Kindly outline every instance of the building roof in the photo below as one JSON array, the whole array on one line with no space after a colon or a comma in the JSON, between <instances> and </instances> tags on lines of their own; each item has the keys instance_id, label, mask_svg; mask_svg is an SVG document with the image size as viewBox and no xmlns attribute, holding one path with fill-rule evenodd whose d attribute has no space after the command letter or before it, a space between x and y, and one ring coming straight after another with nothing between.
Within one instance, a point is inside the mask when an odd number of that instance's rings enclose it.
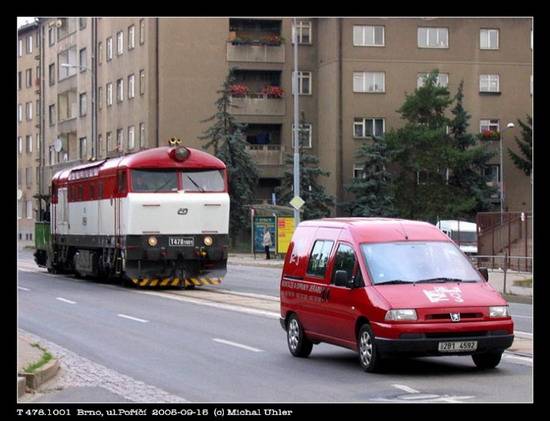
<instances>
[{"instance_id":1,"label":"building roof","mask_svg":"<svg viewBox=\"0 0 550 421\"><path fill-rule=\"evenodd\" d=\"M39 25L37 21L33 22L31 22L24 25L18 28L18 35L25 34L23 33L29 32L38 28Z\"/></svg>"}]
</instances>

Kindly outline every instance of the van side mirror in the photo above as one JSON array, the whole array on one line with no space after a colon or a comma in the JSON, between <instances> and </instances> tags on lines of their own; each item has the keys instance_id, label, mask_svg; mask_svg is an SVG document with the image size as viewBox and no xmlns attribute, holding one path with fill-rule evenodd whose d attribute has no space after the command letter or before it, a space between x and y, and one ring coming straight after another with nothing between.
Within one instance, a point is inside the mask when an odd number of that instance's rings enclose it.
<instances>
[{"instance_id":1,"label":"van side mirror","mask_svg":"<svg viewBox=\"0 0 550 421\"><path fill-rule=\"evenodd\" d=\"M343 270L337 270L335 273L335 278L334 282L336 286L340 286L347 287L348 285L348 275L347 271Z\"/></svg>"},{"instance_id":2,"label":"van side mirror","mask_svg":"<svg viewBox=\"0 0 550 421\"><path fill-rule=\"evenodd\" d=\"M486 281L488 282L489 278L488 269L486 268L478 268L479 273L480 273L485 280Z\"/></svg>"}]
</instances>

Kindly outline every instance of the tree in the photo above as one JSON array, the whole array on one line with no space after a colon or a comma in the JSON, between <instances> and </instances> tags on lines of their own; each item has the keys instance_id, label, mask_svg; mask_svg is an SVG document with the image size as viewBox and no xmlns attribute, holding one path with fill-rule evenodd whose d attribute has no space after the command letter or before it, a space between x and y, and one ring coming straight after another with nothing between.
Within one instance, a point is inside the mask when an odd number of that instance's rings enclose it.
<instances>
[{"instance_id":1,"label":"tree","mask_svg":"<svg viewBox=\"0 0 550 421\"><path fill-rule=\"evenodd\" d=\"M303 211L302 220L317 219L330 216L331 209L334 205L334 198L326 193L324 187L318 183L319 176L328 177L330 173L319 168L319 160L316 156L307 154L303 146L306 142L307 130L299 129L300 151L300 197L306 202L301 209ZM288 154L285 160L286 168L284 176L280 186L276 189L276 193L279 197L280 203L288 203L294 196L294 192L293 187L294 183L293 168L294 161L293 154ZM304 122L303 114L299 125L303 128Z\"/></svg>"},{"instance_id":2,"label":"tree","mask_svg":"<svg viewBox=\"0 0 550 421\"><path fill-rule=\"evenodd\" d=\"M345 189L355 195L355 200L347 204L347 208L351 216L360 216L369 217L373 216L388 217L395 216L394 200L392 188L392 178L390 173L387 168L389 161L387 143L383 137L377 137L373 136L372 142L364 143L357 153L357 157L364 160L362 173L360 177L354 178L353 182Z\"/></svg>"},{"instance_id":3,"label":"tree","mask_svg":"<svg viewBox=\"0 0 550 421\"><path fill-rule=\"evenodd\" d=\"M523 171L527 176L531 176L532 166L532 117L527 114L527 124L518 119L518 124L520 125L522 133L522 141L515 136L515 140L523 157L515 153L508 147L508 152L516 167Z\"/></svg>"},{"instance_id":4,"label":"tree","mask_svg":"<svg viewBox=\"0 0 550 421\"><path fill-rule=\"evenodd\" d=\"M216 102L217 112L211 117L203 122L214 121L212 125L204 131L204 135L199 138L208 142L203 146L205 150L212 146L214 147L214 155L226 163L229 183L230 205L230 234L234 241L237 234L243 230L249 228L249 211L246 206L251 204L254 198L254 190L259 178L257 167L246 150L247 143L243 134L246 126L237 122L234 117L229 111L232 106L231 101L231 86L234 82L233 69L229 73L223 84L222 89L217 92L221 95Z\"/></svg>"},{"instance_id":5,"label":"tree","mask_svg":"<svg viewBox=\"0 0 550 421\"><path fill-rule=\"evenodd\" d=\"M451 112L454 117L449 122L449 128L451 143L449 150L449 185L455 187L458 191L461 204L466 206L461 206L462 215L460 209L450 210L452 215L472 218L478 212L491 210L491 195L497 191L495 187L488 186L484 170L495 153L490 151L485 143L477 144L475 136L467 132L470 116L463 107L463 81L461 81L455 97L456 103Z\"/></svg>"}]
</instances>

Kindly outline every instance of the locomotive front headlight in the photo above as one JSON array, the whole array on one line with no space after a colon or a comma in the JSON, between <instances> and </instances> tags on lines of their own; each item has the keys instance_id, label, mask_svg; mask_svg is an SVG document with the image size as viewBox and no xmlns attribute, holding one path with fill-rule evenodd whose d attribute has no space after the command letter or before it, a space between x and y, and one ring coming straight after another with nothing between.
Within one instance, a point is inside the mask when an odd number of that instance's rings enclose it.
<instances>
[{"instance_id":1,"label":"locomotive front headlight","mask_svg":"<svg viewBox=\"0 0 550 421\"><path fill-rule=\"evenodd\" d=\"M206 246L211 246L213 244L213 240L212 237L208 236L206 236L203 241Z\"/></svg>"},{"instance_id":2,"label":"locomotive front headlight","mask_svg":"<svg viewBox=\"0 0 550 421\"><path fill-rule=\"evenodd\" d=\"M147 241L149 245L149 246L154 247L158 244L158 241L156 237L154 236L150 236Z\"/></svg>"}]
</instances>

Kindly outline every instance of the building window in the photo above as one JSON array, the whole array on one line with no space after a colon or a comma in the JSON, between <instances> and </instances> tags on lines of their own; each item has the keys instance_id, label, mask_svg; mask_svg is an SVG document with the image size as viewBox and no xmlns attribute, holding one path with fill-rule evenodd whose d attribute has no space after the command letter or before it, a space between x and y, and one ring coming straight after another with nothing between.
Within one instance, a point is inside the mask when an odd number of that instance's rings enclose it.
<instances>
[{"instance_id":1,"label":"building window","mask_svg":"<svg viewBox=\"0 0 550 421\"><path fill-rule=\"evenodd\" d=\"M25 104L25 108L26 120L28 121L32 120L33 116L32 114L33 104L32 102L28 102Z\"/></svg>"},{"instance_id":2,"label":"building window","mask_svg":"<svg viewBox=\"0 0 550 421\"><path fill-rule=\"evenodd\" d=\"M26 38L26 53L28 54L32 54L33 50L33 39L32 35Z\"/></svg>"},{"instance_id":3,"label":"building window","mask_svg":"<svg viewBox=\"0 0 550 421\"><path fill-rule=\"evenodd\" d=\"M497 186L500 181L500 165L498 164L490 164L485 167L483 173L484 174L487 185L492 186Z\"/></svg>"},{"instance_id":4,"label":"building window","mask_svg":"<svg viewBox=\"0 0 550 421\"><path fill-rule=\"evenodd\" d=\"M480 77L480 92L496 92L496 93L500 92L499 83L499 74L481 74Z\"/></svg>"},{"instance_id":5,"label":"building window","mask_svg":"<svg viewBox=\"0 0 550 421\"><path fill-rule=\"evenodd\" d=\"M40 134L38 133L37 132L35 137L36 139L36 145L37 151L40 151ZM38 177L37 178L38 180Z\"/></svg>"},{"instance_id":6,"label":"building window","mask_svg":"<svg viewBox=\"0 0 550 421\"><path fill-rule=\"evenodd\" d=\"M304 148L312 148L312 125L308 123L306 124L301 124L298 136L300 140L300 146ZM292 146L294 149L294 137L295 127L293 123L292 128L293 133L292 140Z\"/></svg>"},{"instance_id":7,"label":"building window","mask_svg":"<svg viewBox=\"0 0 550 421\"><path fill-rule=\"evenodd\" d=\"M50 145L49 149L47 150L49 151L48 160L50 166L53 165L54 161L54 154L53 145Z\"/></svg>"},{"instance_id":8,"label":"building window","mask_svg":"<svg viewBox=\"0 0 550 421\"><path fill-rule=\"evenodd\" d=\"M480 29L480 49L499 49L499 29Z\"/></svg>"},{"instance_id":9,"label":"building window","mask_svg":"<svg viewBox=\"0 0 550 421\"><path fill-rule=\"evenodd\" d=\"M112 37L108 37L106 41L106 60L108 61L112 60L113 55L113 51L112 46L113 48L113 42Z\"/></svg>"},{"instance_id":10,"label":"building window","mask_svg":"<svg viewBox=\"0 0 550 421\"><path fill-rule=\"evenodd\" d=\"M58 95L58 121L63 121L72 119L78 117L79 107L78 101L79 99L76 90L69 90Z\"/></svg>"},{"instance_id":11,"label":"building window","mask_svg":"<svg viewBox=\"0 0 550 421\"><path fill-rule=\"evenodd\" d=\"M418 27L418 47L423 48L448 48L448 28L440 28L422 27Z\"/></svg>"},{"instance_id":12,"label":"building window","mask_svg":"<svg viewBox=\"0 0 550 421\"><path fill-rule=\"evenodd\" d=\"M55 42L55 35L54 28L49 28L48 33L49 46L53 46Z\"/></svg>"},{"instance_id":13,"label":"building window","mask_svg":"<svg viewBox=\"0 0 550 421\"><path fill-rule=\"evenodd\" d=\"M55 84L55 63L53 63L48 66L49 74L49 85L51 86Z\"/></svg>"},{"instance_id":14,"label":"building window","mask_svg":"<svg viewBox=\"0 0 550 421\"><path fill-rule=\"evenodd\" d=\"M123 54L124 46L124 33L121 31L117 33L117 56L121 55Z\"/></svg>"},{"instance_id":15,"label":"building window","mask_svg":"<svg viewBox=\"0 0 550 421\"><path fill-rule=\"evenodd\" d=\"M145 91L145 72L144 70L140 70L140 95L144 95Z\"/></svg>"},{"instance_id":16,"label":"building window","mask_svg":"<svg viewBox=\"0 0 550 421\"><path fill-rule=\"evenodd\" d=\"M533 93L533 75L530 75L530 95L534 94Z\"/></svg>"},{"instance_id":17,"label":"building window","mask_svg":"<svg viewBox=\"0 0 550 421\"><path fill-rule=\"evenodd\" d=\"M376 136L378 137L383 135L385 131L385 122L384 118L354 118L353 131L355 138L364 138Z\"/></svg>"},{"instance_id":18,"label":"building window","mask_svg":"<svg viewBox=\"0 0 550 421\"><path fill-rule=\"evenodd\" d=\"M448 83L449 75L446 73L439 73L436 80L436 85L442 87L448 87ZM424 86L426 78L429 76L429 73L419 73L417 76L417 88L420 88Z\"/></svg>"},{"instance_id":19,"label":"building window","mask_svg":"<svg viewBox=\"0 0 550 421\"><path fill-rule=\"evenodd\" d=\"M123 151L123 136L124 130L122 129L117 129L116 146L117 151Z\"/></svg>"},{"instance_id":20,"label":"building window","mask_svg":"<svg viewBox=\"0 0 550 421\"><path fill-rule=\"evenodd\" d=\"M298 44L308 44L308 45L312 43L312 21L297 21L296 28L293 25L292 30L292 40L293 44L296 34L296 29L297 29Z\"/></svg>"},{"instance_id":21,"label":"building window","mask_svg":"<svg viewBox=\"0 0 550 421\"><path fill-rule=\"evenodd\" d=\"M103 46L102 42L98 42L98 57L97 55L98 60L98 64L101 65L102 63L103 50Z\"/></svg>"},{"instance_id":22,"label":"building window","mask_svg":"<svg viewBox=\"0 0 550 421\"><path fill-rule=\"evenodd\" d=\"M88 19L84 18L79 18L79 29L81 30L86 28L86 20Z\"/></svg>"},{"instance_id":23,"label":"building window","mask_svg":"<svg viewBox=\"0 0 550 421\"><path fill-rule=\"evenodd\" d=\"M135 25L131 25L128 29L128 50L130 50L135 48Z\"/></svg>"},{"instance_id":24,"label":"building window","mask_svg":"<svg viewBox=\"0 0 550 421\"><path fill-rule=\"evenodd\" d=\"M117 83L117 102L122 102L124 99L124 88L123 79L118 79L116 83Z\"/></svg>"},{"instance_id":25,"label":"building window","mask_svg":"<svg viewBox=\"0 0 550 421\"><path fill-rule=\"evenodd\" d=\"M79 58L80 68L80 72L83 72L87 70L87 52L86 48L84 48L79 51Z\"/></svg>"},{"instance_id":26,"label":"building window","mask_svg":"<svg viewBox=\"0 0 550 421\"><path fill-rule=\"evenodd\" d=\"M107 132L106 135L106 143L105 148L107 154L111 149L112 147L112 136L111 132Z\"/></svg>"},{"instance_id":27,"label":"building window","mask_svg":"<svg viewBox=\"0 0 550 421\"><path fill-rule=\"evenodd\" d=\"M21 38L19 41L18 56L21 57L22 57L23 53L23 41Z\"/></svg>"},{"instance_id":28,"label":"building window","mask_svg":"<svg viewBox=\"0 0 550 421\"><path fill-rule=\"evenodd\" d=\"M353 26L353 46L374 46L381 47L385 45L384 32L384 26Z\"/></svg>"},{"instance_id":29,"label":"building window","mask_svg":"<svg viewBox=\"0 0 550 421\"><path fill-rule=\"evenodd\" d=\"M26 168L25 171L26 184L27 186L31 186L32 184L32 168Z\"/></svg>"},{"instance_id":30,"label":"building window","mask_svg":"<svg viewBox=\"0 0 550 421\"><path fill-rule=\"evenodd\" d=\"M49 104L49 125L51 126L55 125L56 121L55 112L55 104L51 104L50 106Z\"/></svg>"},{"instance_id":31,"label":"building window","mask_svg":"<svg viewBox=\"0 0 550 421\"><path fill-rule=\"evenodd\" d=\"M128 77L128 98L131 99L135 97L135 77L133 74Z\"/></svg>"},{"instance_id":32,"label":"building window","mask_svg":"<svg viewBox=\"0 0 550 421\"><path fill-rule=\"evenodd\" d=\"M32 87L32 68L28 69L27 68L25 72L26 82L26 88L28 88Z\"/></svg>"},{"instance_id":33,"label":"building window","mask_svg":"<svg viewBox=\"0 0 550 421\"><path fill-rule=\"evenodd\" d=\"M353 178L355 179L362 178L366 178L366 174L364 171L364 164L354 164L353 169Z\"/></svg>"},{"instance_id":34,"label":"building window","mask_svg":"<svg viewBox=\"0 0 550 421\"><path fill-rule=\"evenodd\" d=\"M18 86L18 90L21 90L22 88L22 72L18 72L18 77L17 82Z\"/></svg>"},{"instance_id":35,"label":"building window","mask_svg":"<svg viewBox=\"0 0 550 421\"><path fill-rule=\"evenodd\" d=\"M40 118L40 100L37 100L36 103L35 107L35 111L37 118Z\"/></svg>"},{"instance_id":36,"label":"building window","mask_svg":"<svg viewBox=\"0 0 550 421\"><path fill-rule=\"evenodd\" d=\"M33 218L32 211L32 200L27 200L26 203L26 210L27 214L26 215L27 219L31 219Z\"/></svg>"},{"instance_id":37,"label":"building window","mask_svg":"<svg viewBox=\"0 0 550 421\"><path fill-rule=\"evenodd\" d=\"M492 132L493 133L500 133L499 128L499 120L497 119L483 119L481 120L480 121L480 133ZM498 139L492 139L495 140L500 140Z\"/></svg>"},{"instance_id":38,"label":"building window","mask_svg":"<svg viewBox=\"0 0 550 421\"><path fill-rule=\"evenodd\" d=\"M28 153L32 153L33 145L32 139L32 135L27 135L26 138L26 152Z\"/></svg>"},{"instance_id":39,"label":"building window","mask_svg":"<svg viewBox=\"0 0 550 421\"><path fill-rule=\"evenodd\" d=\"M23 108L22 104L18 104L18 122L22 122L23 120Z\"/></svg>"},{"instance_id":40,"label":"building window","mask_svg":"<svg viewBox=\"0 0 550 421\"><path fill-rule=\"evenodd\" d=\"M381 93L385 92L385 72L353 72L353 92L367 92L374 93L381 92Z\"/></svg>"},{"instance_id":41,"label":"building window","mask_svg":"<svg viewBox=\"0 0 550 421\"><path fill-rule=\"evenodd\" d=\"M103 107L103 91L102 87L98 87L98 100L97 98L98 104L98 108L101 110Z\"/></svg>"},{"instance_id":42,"label":"building window","mask_svg":"<svg viewBox=\"0 0 550 421\"><path fill-rule=\"evenodd\" d=\"M79 114L81 117L86 115L87 113L87 94L85 93L81 93L79 97Z\"/></svg>"},{"instance_id":43,"label":"building window","mask_svg":"<svg viewBox=\"0 0 550 421\"><path fill-rule=\"evenodd\" d=\"M102 141L102 135L100 134L99 133L97 137L98 141L98 150L97 152L99 157L102 157L103 155L102 146L103 148Z\"/></svg>"},{"instance_id":44,"label":"building window","mask_svg":"<svg viewBox=\"0 0 550 421\"><path fill-rule=\"evenodd\" d=\"M18 137L17 140L18 138L18 150L19 154L22 154L23 152L23 141L22 137Z\"/></svg>"},{"instance_id":45,"label":"building window","mask_svg":"<svg viewBox=\"0 0 550 421\"><path fill-rule=\"evenodd\" d=\"M58 64L59 76L58 80L60 81L71 76L75 75L77 72L76 68L78 67L77 62L77 50L75 45L59 54L58 55Z\"/></svg>"},{"instance_id":46,"label":"building window","mask_svg":"<svg viewBox=\"0 0 550 421\"><path fill-rule=\"evenodd\" d=\"M87 141L86 137L81 137L79 140L79 159L83 160L84 159L85 159L87 152Z\"/></svg>"},{"instance_id":47,"label":"building window","mask_svg":"<svg viewBox=\"0 0 550 421\"><path fill-rule=\"evenodd\" d=\"M312 72L300 71L298 73L298 89L299 95L311 95L312 93ZM294 76L294 71L293 74Z\"/></svg>"},{"instance_id":48,"label":"building window","mask_svg":"<svg viewBox=\"0 0 550 421\"><path fill-rule=\"evenodd\" d=\"M139 26L140 24L140 31L139 35L140 39L140 45L144 44L145 40L145 23L144 19L140 19Z\"/></svg>"},{"instance_id":49,"label":"building window","mask_svg":"<svg viewBox=\"0 0 550 421\"><path fill-rule=\"evenodd\" d=\"M134 126L130 126L129 128L128 126L128 149L134 149L135 145L135 128Z\"/></svg>"},{"instance_id":50,"label":"building window","mask_svg":"<svg viewBox=\"0 0 550 421\"><path fill-rule=\"evenodd\" d=\"M140 132L139 137L139 147L141 148L145 147L145 127L144 123L140 123L139 128Z\"/></svg>"},{"instance_id":51,"label":"building window","mask_svg":"<svg viewBox=\"0 0 550 421\"><path fill-rule=\"evenodd\" d=\"M112 83L107 83L106 88L106 102L107 106L112 106L113 102L113 100Z\"/></svg>"},{"instance_id":52,"label":"building window","mask_svg":"<svg viewBox=\"0 0 550 421\"><path fill-rule=\"evenodd\" d=\"M57 29L57 39L59 40L75 32L76 32L76 19L74 18L62 18L58 19L61 23L61 24Z\"/></svg>"}]
</instances>

